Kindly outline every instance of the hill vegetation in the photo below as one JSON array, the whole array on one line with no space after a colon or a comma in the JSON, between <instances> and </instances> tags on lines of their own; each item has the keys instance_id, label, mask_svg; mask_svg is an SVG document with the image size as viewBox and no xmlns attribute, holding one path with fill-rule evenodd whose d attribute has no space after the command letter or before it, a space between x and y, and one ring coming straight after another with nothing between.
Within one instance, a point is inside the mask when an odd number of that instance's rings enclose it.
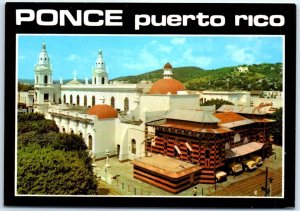
<instances>
[{"instance_id":1,"label":"hill vegetation","mask_svg":"<svg viewBox=\"0 0 300 211\"><path fill-rule=\"evenodd\" d=\"M282 91L282 63L271 64L267 63L261 63L263 64L243 65L241 66L247 66L249 70L248 72L237 72L237 66L227 67L217 69L213 70L204 70L200 68L196 67L181 67L173 69L173 78L177 79L184 83L187 89L192 90L249 90L247 91L256 90L275 90ZM155 81L162 78L163 73L162 69L134 76L121 77L113 80L124 81L130 83L137 83L142 80Z\"/></svg>"}]
</instances>

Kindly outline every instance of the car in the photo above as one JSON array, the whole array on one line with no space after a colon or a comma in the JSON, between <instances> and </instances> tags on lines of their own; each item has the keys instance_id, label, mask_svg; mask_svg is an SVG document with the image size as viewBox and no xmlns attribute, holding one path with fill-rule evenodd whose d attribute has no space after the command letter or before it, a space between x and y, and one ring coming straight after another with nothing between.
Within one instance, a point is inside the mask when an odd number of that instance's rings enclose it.
<instances>
[{"instance_id":1,"label":"car","mask_svg":"<svg viewBox=\"0 0 300 211\"><path fill-rule=\"evenodd\" d=\"M216 171L215 175L216 179L216 182L219 182L226 179L227 175L227 173L223 171Z\"/></svg>"},{"instance_id":2,"label":"car","mask_svg":"<svg viewBox=\"0 0 300 211\"><path fill-rule=\"evenodd\" d=\"M262 157L255 155L253 155L249 158L254 161L255 161L257 166L261 166L263 164L263 160Z\"/></svg>"},{"instance_id":3,"label":"car","mask_svg":"<svg viewBox=\"0 0 300 211\"><path fill-rule=\"evenodd\" d=\"M231 163L230 163L227 165L228 169L228 174L231 175L234 173L235 174L242 171L243 170L242 165L242 164L237 162L233 162Z\"/></svg>"},{"instance_id":4,"label":"car","mask_svg":"<svg viewBox=\"0 0 300 211\"><path fill-rule=\"evenodd\" d=\"M252 160L248 159L246 159L242 161L242 163L244 171L246 171L253 170L257 168L256 162Z\"/></svg>"}]
</instances>

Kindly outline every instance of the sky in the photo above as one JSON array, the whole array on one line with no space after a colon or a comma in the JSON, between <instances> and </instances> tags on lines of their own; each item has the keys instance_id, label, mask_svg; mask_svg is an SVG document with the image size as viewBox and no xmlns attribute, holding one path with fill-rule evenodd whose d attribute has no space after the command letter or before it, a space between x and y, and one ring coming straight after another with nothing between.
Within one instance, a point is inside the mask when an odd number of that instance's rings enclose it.
<instances>
[{"instance_id":1,"label":"sky","mask_svg":"<svg viewBox=\"0 0 300 211\"><path fill-rule=\"evenodd\" d=\"M274 63L283 62L283 37L277 36L173 36L108 36L98 35L88 36L84 35L80 36L68 35L64 36L58 35L19 35L17 38L17 49L18 79L34 79L34 67L37 62L38 56L41 50L41 44L45 41L47 50L52 66L52 76L54 80L65 79L72 79L75 70L79 79L91 78L93 68L94 68L99 49L102 50L104 59L110 80L121 76L136 75L154 70L161 69L165 63L170 62L173 67L192 66L196 66L208 70L231 66L246 64Z\"/></svg>"}]
</instances>

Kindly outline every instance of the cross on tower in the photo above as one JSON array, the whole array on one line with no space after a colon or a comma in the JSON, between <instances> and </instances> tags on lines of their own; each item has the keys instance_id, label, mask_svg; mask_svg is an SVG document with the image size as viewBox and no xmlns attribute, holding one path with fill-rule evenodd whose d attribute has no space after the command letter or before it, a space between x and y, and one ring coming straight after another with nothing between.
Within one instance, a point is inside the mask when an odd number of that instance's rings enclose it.
<instances>
[{"instance_id":1,"label":"cross on tower","mask_svg":"<svg viewBox=\"0 0 300 211\"><path fill-rule=\"evenodd\" d=\"M74 79L75 80L77 80L77 74L76 70L73 71Z\"/></svg>"}]
</instances>

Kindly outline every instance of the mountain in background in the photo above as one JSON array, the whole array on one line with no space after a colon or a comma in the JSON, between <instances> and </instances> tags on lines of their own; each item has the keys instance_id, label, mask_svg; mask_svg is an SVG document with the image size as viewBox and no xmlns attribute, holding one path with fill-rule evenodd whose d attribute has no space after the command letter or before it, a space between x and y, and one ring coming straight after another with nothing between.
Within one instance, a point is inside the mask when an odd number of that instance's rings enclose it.
<instances>
[{"instance_id":1,"label":"mountain in background","mask_svg":"<svg viewBox=\"0 0 300 211\"><path fill-rule=\"evenodd\" d=\"M263 64L243 65L222 68L211 70L205 70L201 68L192 66L173 68L173 78L182 82L188 90L226 90L230 91L237 90L273 90L282 91L282 84L283 76L282 63L277 63L273 64L267 63L261 63ZM163 70L161 69L133 76L120 77L110 80L113 81L122 81L125 83L138 83L143 80L155 82L163 77ZM34 84L34 80L19 79L19 83ZM242 66L248 68L248 71L244 72L239 72L237 68ZM65 84L73 79L63 80L64 85ZM84 84L85 80L78 80ZM54 83L59 83L59 80L55 80ZM91 83L91 78L88 82Z\"/></svg>"},{"instance_id":2,"label":"mountain in background","mask_svg":"<svg viewBox=\"0 0 300 211\"><path fill-rule=\"evenodd\" d=\"M188 90L235 90L275 90L282 91L282 63L271 64L267 63L261 63L263 64L243 65L222 68L211 70L205 70L201 68L191 66L187 67L183 67L173 68L173 78L181 81L185 85ZM134 76L121 77L113 79L113 81L123 81L129 83L137 83L143 80L146 80L154 82L162 78L163 76L163 69L153 71ZM237 67L247 67L249 71L245 72L239 72Z\"/></svg>"}]
</instances>

